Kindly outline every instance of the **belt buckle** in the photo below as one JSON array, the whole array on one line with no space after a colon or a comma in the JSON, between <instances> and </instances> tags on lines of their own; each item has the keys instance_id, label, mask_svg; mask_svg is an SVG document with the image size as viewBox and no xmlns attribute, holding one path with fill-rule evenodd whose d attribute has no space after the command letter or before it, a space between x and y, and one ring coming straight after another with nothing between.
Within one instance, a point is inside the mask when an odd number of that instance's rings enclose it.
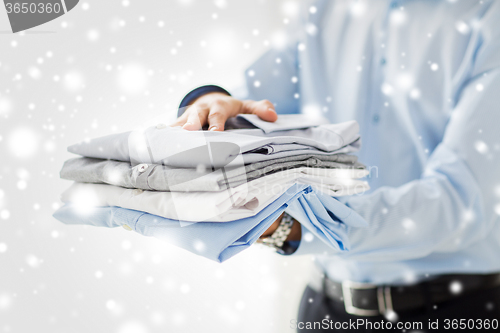
<instances>
[{"instance_id":1,"label":"belt buckle","mask_svg":"<svg viewBox=\"0 0 500 333\"><path fill-rule=\"evenodd\" d=\"M374 284L364 283L355 282L346 280L342 282L342 288L344 304L346 312L352 315L363 316L375 316L389 312L393 311L391 289L390 287L386 287L378 286ZM351 289L377 289L377 298L379 310L363 309L353 306L352 294Z\"/></svg>"}]
</instances>

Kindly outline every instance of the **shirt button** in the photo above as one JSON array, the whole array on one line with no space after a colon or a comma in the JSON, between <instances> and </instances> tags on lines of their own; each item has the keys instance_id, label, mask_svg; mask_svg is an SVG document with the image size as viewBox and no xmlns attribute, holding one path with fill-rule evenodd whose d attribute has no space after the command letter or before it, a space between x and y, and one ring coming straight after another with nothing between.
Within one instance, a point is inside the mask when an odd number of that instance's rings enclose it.
<instances>
[{"instance_id":1,"label":"shirt button","mask_svg":"<svg viewBox=\"0 0 500 333\"><path fill-rule=\"evenodd\" d=\"M158 129L163 129L167 127L167 125L165 124L161 124L163 123L159 124L155 127Z\"/></svg>"},{"instance_id":2,"label":"shirt button","mask_svg":"<svg viewBox=\"0 0 500 333\"><path fill-rule=\"evenodd\" d=\"M374 115L373 117L373 121L374 123L378 123L380 119L379 115Z\"/></svg>"},{"instance_id":3,"label":"shirt button","mask_svg":"<svg viewBox=\"0 0 500 333\"><path fill-rule=\"evenodd\" d=\"M387 64L386 63L386 59L384 58L383 58L380 60L380 64L383 65Z\"/></svg>"},{"instance_id":4,"label":"shirt button","mask_svg":"<svg viewBox=\"0 0 500 333\"><path fill-rule=\"evenodd\" d=\"M130 231L132 231L132 228L129 226L125 224L125 225L122 226L125 230Z\"/></svg>"},{"instance_id":5,"label":"shirt button","mask_svg":"<svg viewBox=\"0 0 500 333\"><path fill-rule=\"evenodd\" d=\"M140 173L142 173L148 169L148 165L146 164L139 164L137 168Z\"/></svg>"},{"instance_id":6,"label":"shirt button","mask_svg":"<svg viewBox=\"0 0 500 333\"><path fill-rule=\"evenodd\" d=\"M133 195L139 195L144 192L143 191L142 189L141 189L135 189L132 191Z\"/></svg>"}]
</instances>

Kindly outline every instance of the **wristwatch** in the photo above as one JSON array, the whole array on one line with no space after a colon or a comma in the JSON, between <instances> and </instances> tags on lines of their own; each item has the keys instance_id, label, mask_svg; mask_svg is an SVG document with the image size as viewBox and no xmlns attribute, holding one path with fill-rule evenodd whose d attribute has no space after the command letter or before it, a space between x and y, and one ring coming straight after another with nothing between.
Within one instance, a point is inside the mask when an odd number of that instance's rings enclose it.
<instances>
[{"instance_id":1,"label":"wristwatch","mask_svg":"<svg viewBox=\"0 0 500 333\"><path fill-rule=\"evenodd\" d=\"M283 249L284 242L285 242L291 231L294 221L293 217L285 212L283 215L279 225L277 229L273 233L273 234L268 237L264 238L260 238L257 242L273 248L277 250L280 253L284 252Z\"/></svg>"}]
</instances>

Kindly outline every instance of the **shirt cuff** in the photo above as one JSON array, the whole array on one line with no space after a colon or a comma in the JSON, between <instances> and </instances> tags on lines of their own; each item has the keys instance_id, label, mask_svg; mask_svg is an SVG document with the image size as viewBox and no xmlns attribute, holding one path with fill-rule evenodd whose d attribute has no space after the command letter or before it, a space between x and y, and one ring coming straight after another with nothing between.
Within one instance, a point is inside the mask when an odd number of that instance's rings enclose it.
<instances>
[{"instance_id":1,"label":"shirt cuff","mask_svg":"<svg viewBox=\"0 0 500 333\"><path fill-rule=\"evenodd\" d=\"M186 95L182 100L180 103L178 113L178 117L180 117L184 112L186 107L193 101L199 97L208 93L215 92L219 92L224 93L230 96L232 95L225 89L219 86L215 85L206 85L194 89L187 94Z\"/></svg>"},{"instance_id":2,"label":"shirt cuff","mask_svg":"<svg viewBox=\"0 0 500 333\"><path fill-rule=\"evenodd\" d=\"M280 253L286 255L290 255L294 253L298 248L300 243L300 241L285 241L282 247L282 249L283 253Z\"/></svg>"},{"instance_id":3,"label":"shirt cuff","mask_svg":"<svg viewBox=\"0 0 500 333\"><path fill-rule=\"evenodd\" d=\"M336 255L340 253L340 251L334 249L323 241L318 237L317 237L305 227L301 225L302 231L302 236L296 251L292 254L297 256L304 255Z\"/></svg>"}]
</instances>

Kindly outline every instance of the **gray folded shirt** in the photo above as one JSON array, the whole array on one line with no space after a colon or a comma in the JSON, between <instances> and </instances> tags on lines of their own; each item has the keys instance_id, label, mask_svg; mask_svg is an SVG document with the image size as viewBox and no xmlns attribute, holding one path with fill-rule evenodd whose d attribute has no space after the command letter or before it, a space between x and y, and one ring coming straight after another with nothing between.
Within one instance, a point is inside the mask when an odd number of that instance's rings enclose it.
<instances>
[{"instance_id":1,"label":"gray folded shirt","mask_svg":"<svg viewBox=\"0 0 500 333\"><path fill-rule=\"evenodd\" d=\"M359 127L355 120L337 124L325 124L312 127L301 118L294 115L283 115L274 123L266 123L254 115L239 115L238 117L252 123L256 127L251 129L241 129L221 132L199 131L187 131L180 128L174 128L161 124L141 130L109 135L103 137L87 140L75 145L68 147L68 151L86 157L115 160L129 162L133 165L141 163L160 164L181 168L196 168L202 166L218 168L223 167L250 164L285 157L297 156L311 153L325 155L354 152L359 150L360 144Z\"/></svg>"},{"instance_id":2,"label":"gray folded shirt","mask_svg":"<svg viewBox=\"0 0 500 333\"><path fill-rule=\"evenodd\" d=\"M229 167L208 170L201 167L196 168L178 168L157 164L141 164L133 166L128 162L90 158L76 158L66 161L60 173L61 178L78 182L93 183L104 183L129 188L137 188L146 190L169 191L219 191L238 186L244 183L276 172L300 167L319 168L365 170L365 166L357 162L357 156L344 154L326 155L310 153L304 155L292 156L263 161L243 166L229 168Z\"/></svg>"}]
</instances>

